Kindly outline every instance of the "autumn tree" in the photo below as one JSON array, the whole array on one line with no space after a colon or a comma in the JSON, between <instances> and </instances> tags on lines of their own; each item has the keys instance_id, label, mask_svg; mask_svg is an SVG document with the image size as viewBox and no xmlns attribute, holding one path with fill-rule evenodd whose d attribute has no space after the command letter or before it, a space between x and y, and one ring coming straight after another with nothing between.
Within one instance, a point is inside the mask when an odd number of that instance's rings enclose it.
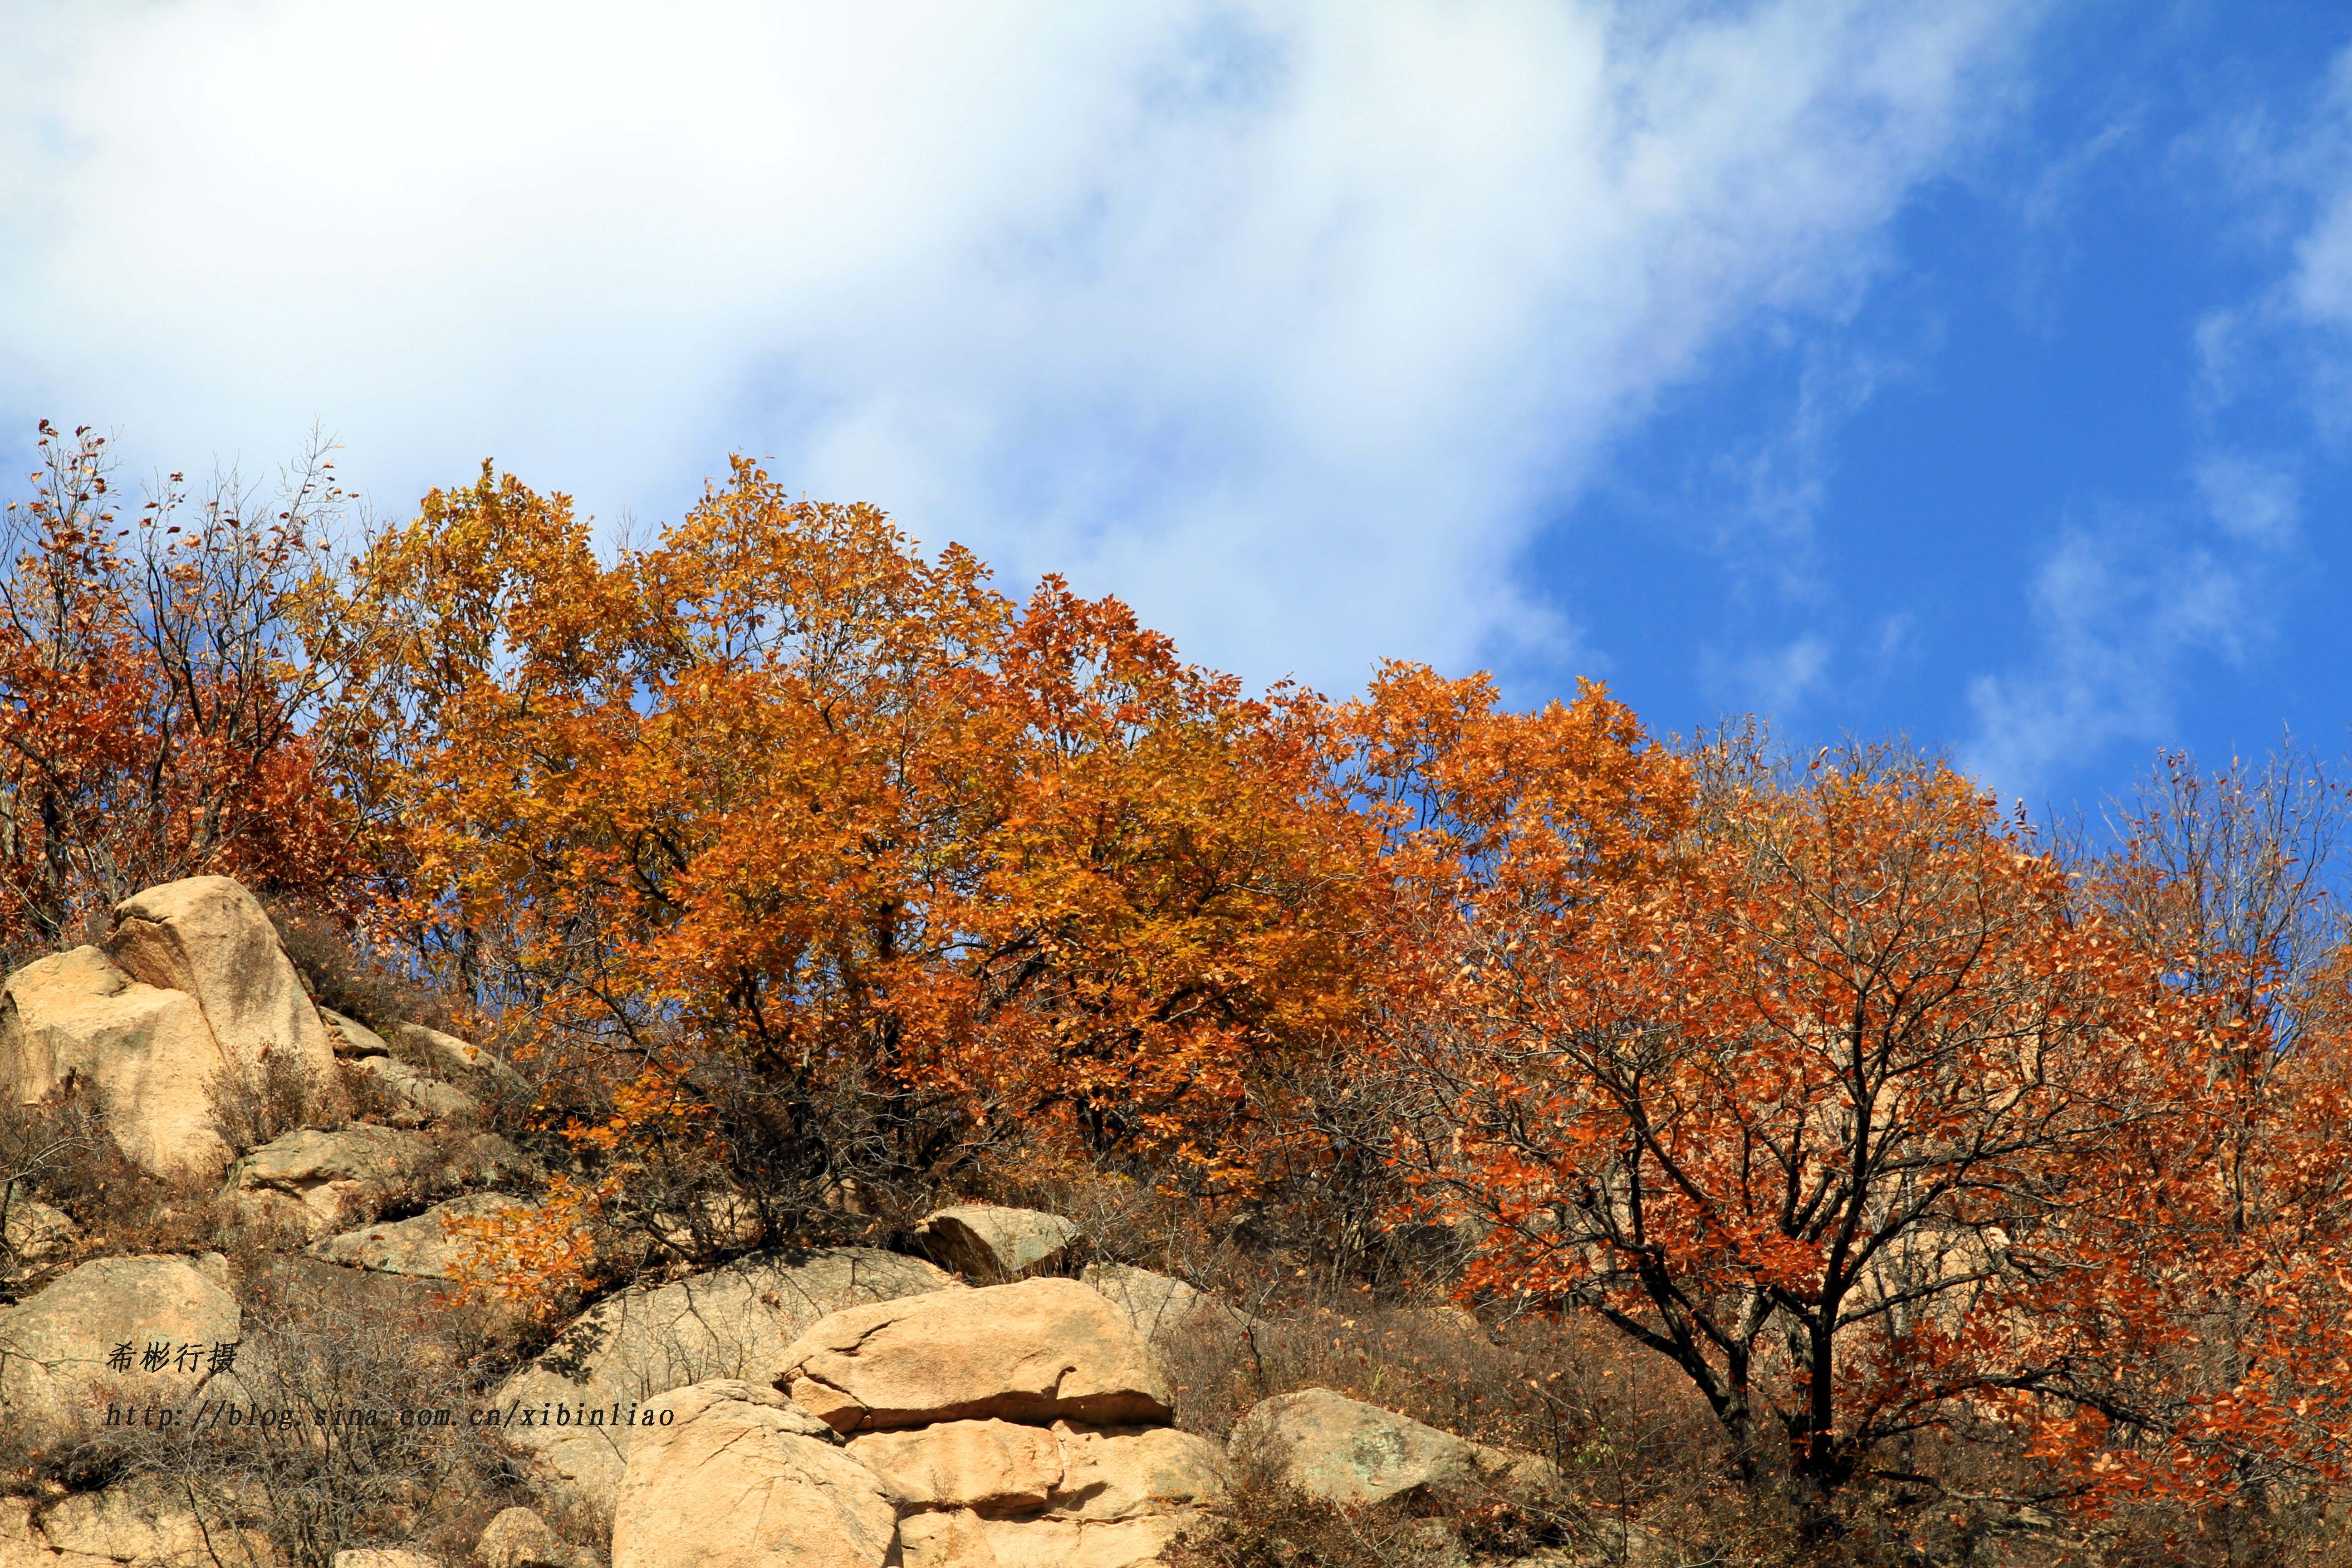
<instances>
[{"instance_id":1,"label":"autumn tree","mask_svg":"<svg viewBox=\"0 0 2352 1568\"><path fill-rule=\"evenodd\" d=\"M745 462L651 547L602 559L567 503L496 477L428 498L416 522L379 540L341 617L386 628L347 689L400 744L380 763L404 803L416 928L491 1005L521 1005L623 1081L607 1104L571 1106L574 1141L632 1173L609 1205L750 1203L772 1237L821 1224L845 1183L919 1195L1008 1135L1056 1135L1101 1158L1154 1160L1209 1184L1230 1180L1255 1065L1282 1053L1328 1048L1350 1019L1364 826L1327 787L1322 705L1302 692L1247 698L1234 680L1192 668L1115 601L1082 601L1054 579L1015 605L961 549L926 558L872 509L806 503ZM663 1194L662 1171L704 1172L700 1191Z\"/></svg>"},{"instance_id":2,"label":"autumn tree","mask_svg":"<svg viewBox=\"0 0 2352 1568\"><path fill-rule=\"evenodd\" d=\"M1419 1174L1490 1230L1469 1284L1503 1300L1588 1310L1684 1372L1749 1466L1782 1470L1818 1517L1834 1492L1917 1436L1996 1411L2089 1465L2136 1449L2212 1479L2221 1447L2196 1448L2173 1394L2116 1352L2190 1333L2182 1310L2225 1266L2204 1226L2215 1194L2216 1074L2256 1026L2171 983L2167 958L2102 911L2059 861L1949 768L1884 753L1822 758L1797 780L1718 757L1685 834L1658 834L1614 876L1571 875L1586 835L1539 821L1473 874L1432 885L1430 928L1443 936L1395 1051L1426 1094Z\"/></svg>"},{"instance_id":3,"label":"autumn tree","mask_svg":"<svg viewBox=\"0 0 2352 1568\"><path fill-rule=\"evenodd\" d=\"M140 507L119 506L104 440L85 429L68 437L44 423L30 496L10 504L0 528L0 944L16 952L78 941L85 919L143 886L200 872L234 873L265 892L339 902L361 869L332 794L320 784L311 733L320 670L306 658L289 610L322 567L320 535L341 500L320 447L292 470L274 505L230 477L194 500L174 473Z\"/></svg>"}]
</instances>

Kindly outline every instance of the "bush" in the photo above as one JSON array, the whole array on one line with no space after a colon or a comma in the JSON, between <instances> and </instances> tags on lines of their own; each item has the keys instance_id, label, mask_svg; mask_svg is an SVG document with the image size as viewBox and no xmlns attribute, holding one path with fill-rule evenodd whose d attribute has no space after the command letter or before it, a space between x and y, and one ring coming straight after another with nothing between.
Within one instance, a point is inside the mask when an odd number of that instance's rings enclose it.
<instances>
[{"instance_id":1,"label":"bush","mask_svg":"<svg viewBox=\"0 0 2352 1568\"><path fill-rule=\"evenodd\" d=\"M466 1420L494 1365L468 1315L455 1314L425 1286L282 1259L253 1272L245 1285L243 1336L233 1372L208 1378L194 1398L244 1408L246 1418L234 1424L108 1431L76 1456L76 1481L125 1482L184 1499L210 1533L257 1532L283 1568L329 1568L337 1551L354 1547L419 1546L452 1561L464 1557L484 1521L511 1501L504 1462L481 1430Z\"/></svg>"}]
</instances>

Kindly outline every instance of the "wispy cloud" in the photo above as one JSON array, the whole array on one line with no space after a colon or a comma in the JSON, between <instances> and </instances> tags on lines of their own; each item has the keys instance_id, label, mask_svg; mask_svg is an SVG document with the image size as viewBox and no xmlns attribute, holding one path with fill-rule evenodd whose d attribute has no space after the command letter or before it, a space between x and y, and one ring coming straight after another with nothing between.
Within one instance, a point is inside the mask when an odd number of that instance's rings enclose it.
<instances>
[{"instance_id":1,"label":"wispy cloud","mask_svg":"<svg viewBox=\"0 0 2352 1568\"><path fill-rule=\"evenodd\" d=\"M2172 738L2179 718L2177 690L2191 659L2217 658L2234 664L2266 633L2267 559L2243 551L2218 549L2192 524L2140 513L2115 511L2090 523L2067 528L2032 578L2028 594L2039 643L2009 672L1975 678L1967 689L1975 728L1961 754L1971 770L2006 795L2033 799L2059 774L2095 762L2104 749L2117 742L2150 743Z\"/></svg>"},{"instance_id":2,"label":"wispy cloud","mask_svg":"<svg viewBox=\"0 0 2352 1568\"><path fill-rule=\"evenodd\" d=\"M1519 591L1511 565L1530 528L1574 491L1612 435L1758 315L1838 310L1878 273L1890 216L1993 117L2034 7L1986 0L1895 9L1833 0L1714 7L1143 3L1114 6L608 7L424 3L397 10L218 3L11 11L0 121L0 414L117 420L156 455L275 454L323 417L384 504L462 475L485 453L599 510L668 515L730 445L774 455L791 483L887 505L926 540L964 539L1021 577L1047 568L1127 595L1197 654L1250 672L1352 686L1376 655L1566 657L1577 628Z\"/></svg>"},{"instance_id":3,"label":"wispy cloud","mask_svg":"<svg viewBox=\"0 0 2352 1568\"><path fill-rule=\"evenodd\" d=\"M2199 492L2213 521L2226 532L2241 542L2273 548L2290 543L2297 531L2302 511L2300 486L2293 471L2282 464L2231 450L2210 451L2195 465L2194 479Z\"/></svg>"}]
</instances>

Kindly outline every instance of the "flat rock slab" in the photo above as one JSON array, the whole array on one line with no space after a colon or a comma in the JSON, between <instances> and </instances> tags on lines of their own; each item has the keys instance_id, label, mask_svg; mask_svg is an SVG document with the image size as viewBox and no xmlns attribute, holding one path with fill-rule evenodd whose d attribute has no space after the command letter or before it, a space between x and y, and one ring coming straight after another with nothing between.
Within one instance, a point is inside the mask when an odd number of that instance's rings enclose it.
<instances>
[{"instance_id":1,"label":"flat rock slab","mask_svg":"<svg viewBox=\"0 0 2352 1568\"><path fill-rule=\"evenodd\" d=\"M455 1279L468 1247L456 1222L514 1213L532 1206L521 1199L499 1193L461 1197L435 1206L406 1220L377 1224L313 1243L308 1249L311 1256L345 1266L423 1279Z\"/></svg>"},{"instance_id":2,"label":"flat rock slab","mask_svg":"<svg viewBox=\"0 0 2352 1568\"><path fill-rule=\"evenodd\" d=\"M991 1285L1011 1281L1033 1273L1059 1270L1080 1238L1077 1225L1065 1217L1042 1211L988 1205L959 1205L938 1210L918 1223L912 1235L915 1245L928 1257L977 1284Z\"/></svg>"},{"instance_id":3,"label":"flat rock slab","mask_svg":"<svg viewBox=\"0 0 2352 1568\"><path fill-rule=\"evenodd\" d=\"M919 1259L866 1247L758 1254L671 1284L626 1289L593 1306L499 1391L499 1403L511 1416L501 1428L506 1440L523 1453L534 1479L552 1493L600 1515L610 1515L638 1426L547 1425L537 1417L563 1405L581 1413L622 1411L675 1389L713 1379L735 1378L772 1387L784 1367L784 1353L805 1329L844 1308L957 1288L950 1275Z\"/></svg>"},{"instance_id":4,"label":"flat rock slab","mask_svg":"<svg viewBox=\"0 0 2352 1568\"><path fill-rule=\"evenodd\" d=\"M909 1427L943 1421L990 1417L1040 1424L1065 1418L1102 1425L1166 1423L1173 1404L1146 1345L1122 1310L1076 1279L1037 1279L1007 1285L921 1296L839 1311L814 1325L786 1352L778 1387L844 1432Z\"/></svg>"},{"instance_id":5,"label":"flat rock slab","mask_svg":"<svg viewBox=\"0 0 2352 1568\"><path fill-rule=\"evenodd\" d=\"M1181 1534L1199 1531L1209 1521L1203 1513L1183 1512L1114 1522L1067 1519L989 1519L969 1510L916 1515L900 1521L900 1563L907 1568L1144 1568L1165 1562L1164 1553Z\"/></svg>"},{"instance_id":6,"label":"flat rock slab","mask_svg":"<svg viewBox=\"0 0 2352 1568\"><path fill-rule=\"evenodd\" d=\"M241 1158L228 1172L224 1195L247 1224L283 1224L313 1241L370 1219L378 1205L418 1181L442 1161L442 1148L425 1133L356 1122L334 1131L309 1127L287 1134Z\"/></svg>"},{"instance_id":7,"label":"flat rock slab","mask_svg":"<svg viewBox=\"0 0 2352 1568\"><path fill-rule=\"evenodd\" d=\"M383 1057L390 1054L390 1046L379 1034L354 1019L321 1005L318 1010L322 1022L328 1028L331 1045L337 1057L351 1058Z\"/></svg>"}]
</instances>

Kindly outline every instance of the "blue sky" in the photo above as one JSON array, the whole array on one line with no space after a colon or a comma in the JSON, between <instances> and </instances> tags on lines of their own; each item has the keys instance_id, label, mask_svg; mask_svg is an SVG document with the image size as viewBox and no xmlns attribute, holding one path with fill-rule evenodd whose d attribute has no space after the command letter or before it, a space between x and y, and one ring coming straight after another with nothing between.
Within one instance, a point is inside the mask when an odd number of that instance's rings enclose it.
<instances>
[{"instance_id":1,"label":"blue sky","mask_svg":"<svg viewBox=\"0 0 2352 1568\"><path fill-rule=\"evenodd\" d=\"M2166 747L2262 751L2286 727L2333 753L2352 724L2352 11L2337 5L1936 0L1935 4L1315 4L668 8L522 6L0 4L0 443L20 461L39 416L117 431L130 467L270 466L321 423L381 514L490 458L614 523L671 519L737 448L816 496L874 500L926 542L971 543L1016 588L1048 570L1128 599L1203 662L1347 692L1385 655L1496 670L1521 703L1601 675L1665 731L1752 710L1801 742L1901 731L1961 757L2007 796L2094 809Z\"/></svg>"}]
</instances>

